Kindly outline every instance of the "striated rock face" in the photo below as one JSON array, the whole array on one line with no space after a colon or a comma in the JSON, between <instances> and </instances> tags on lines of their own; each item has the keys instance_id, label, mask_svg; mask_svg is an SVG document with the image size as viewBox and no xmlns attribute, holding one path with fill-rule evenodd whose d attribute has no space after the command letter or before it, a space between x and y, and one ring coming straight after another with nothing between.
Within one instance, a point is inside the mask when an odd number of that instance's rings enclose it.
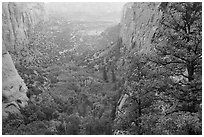
<instances>
[{"instance_id":1,"label":"striated rock face","mask_svg":"<svg viewBox=\"0 0 204 137\"><path fill-rule=\"evenodd\" d=\"M160 4L162 3L151 3L147 2L139 3L141 2L138 2L134 3L128 3L124 5L120 24L120 29L118 41L119 41L118 45L120 49L120 57L117 62L117 67L119 74L117 75L125 75L126 70L128 70L128 67L131 62L130 58L136 54L134 53L143 54L147 54L151 55L153 53L152 50L151 42L152 38L158 27L159 20L160 20L162 16L162 12L158 9L160 9Z\"/></svg>"},{"instance_id":2,"label":"striated rock face","mask_svg":"<svg viewBox=\"0 0 204 137\"><path fill-rule=\"evenodd\" d=\"M118 75L126 75L126 71L128 70L128 66L132 63L131 57L136 53L141 54L145 54L149 55L153 54L152 49L151 42L155 32L158 27L159 20L161 19L162 15L162 14L159 9L160 9L160 3L153 3L145 2L143 3L127 3L124 7L121 20L121 25L119 37L120 45L121 46L120 50L121 56L117 63L117 66L120 74ZM127 97L124 95L120 101L118 109L121 109L124 104Z\"/></svg>"},{"instance_id":3,"label":"striated rock face","mask_svg":"<svg viewBox=\"0 0 204 137\"><path fill-rule=\"evenodd\" d=\"M6 117L10 113L18 113L20 107L24 107L27 103L28 99L26 95L27 88L23 80L19 75L14 65L13 60L18 59L24 52L26 55L28 49L29 35L33 28L41 21L45 19L45 12L43 8L43 4L39 3L2 3L2 39L3 37L2 44L2 100L2 115ZM12 53L12 59L10 54L8 53Z\"/></svg>"},{"instance_id":4,"label":"striated rock face","mask_svg":"<svg viewBox=\"0 0 204 137\"><path fill-rule=\"evenodd\" d=\"M150 52L151 48L151 38L152 38L157 27L158 22L161 17L161 12L160 14L159 7L160 3L152 3L146 2L142 3L138 2L139 3L127 3L124 7L122 15L120 36L119 36L122 40L122 45L129 51L133 52L137 51L141 52L146 53Z\"/></svg>"},{"instance_id":5,"label":"striated rock face","mask_svg":"<svg viewBox=\"0 0 204 137\"><path fill-rule=\"evenodd\" d=\"M128 70L128 67L131 62L130 58L136 54L134 53L142 54L146 54L150 55L153 53L152 50L151 42L152 38L158 27L159 20L161 19L162 15L161 11L159 10L160 8L160 3L153 3L147 2L139 3L141 2L137 2L135 3L128 3L124 5L120 24L120 29L118 41L119 41L118 45L120 49L120 57L117 62L118 75L125 75L126 70Z\"/></svg>"},{"instance_id":6,"label":"striated rock face","mask_svg":"<svg viewBox=\"0 0 204 137\"><path fill-rule=\"evenodd\" d=\"M125 4L123 10L120 24L118 26L116 33L119 33L119 35L115 34L110 31L112 35L114 35L118 38L117 41L108 48L101 53L100 55L105 57L106 60L109 60L109 62L113 62L114 59L114 64L110 67L114 66L117 71L115 72L118 77L117 79L121 79L123 81L127 74L130 66L132 62L132 57L135 56L135 53L142 54L149 54L149 55L153 54L153 52L151 44L152 38L158 27L159 22L162 16L162 12L160 10L160 3L151 3L145 2L143 3L129 3Z\"/></svg>"},{"instance_id":7,"label":"striated rock face","mask_svg":"<svg viewBox=\"0 0 204 137\"><path fill-rule=\"evenodd\" d=\"M34 27L41 21L46 19L46 14L43 3L28 3L24 2L14 3L9 2L9 3L4 2L3 4L2 2L2 35L6 48L9 53L12 53L12 57L20 58L21 56L26 57L29 51L28 46L29 41L29 37Z\"/></svg>"}]
</instances>

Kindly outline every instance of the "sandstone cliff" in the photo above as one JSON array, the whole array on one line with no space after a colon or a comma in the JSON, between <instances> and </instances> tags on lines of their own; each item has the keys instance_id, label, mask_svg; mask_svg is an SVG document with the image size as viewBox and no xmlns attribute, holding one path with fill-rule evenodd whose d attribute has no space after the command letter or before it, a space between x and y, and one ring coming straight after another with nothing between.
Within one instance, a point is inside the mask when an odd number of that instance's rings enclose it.
<instances>
[{"instance_id":1,"label":"sandstone cliff","mask_svg":"<svg viewBox=\"0 0 204 137\"><path fill-rule=\"evenodd\" d=\"M19 75L14 65L10 55L5 49L5 47L3 43L2 62L2 94L3 102L2 107L3 116L7 116L9 112L19 112L19 107L24 107L27 103L28 99L26 95L27 89L27 88L24 82L20 76Z\"/></svg>"},{"instance_id":2,"label":"sandstone cliff","mask_svg":"<svg viewBox=\"0 0 204 137\"><path fill-rule=\"evenodd\" d=\"M124 75L131 61L132 60L128 60L137 53L138 54L143 54L151 55L152 53L152 49L151 42L152 38L158 27L159 20L161 19L162 15L161 11L159 10L160 8L160 4L162 3L152 3L146 2L140 3L142 2L138 2L134 3L128 3L124 5L120 24L120 30L118 40L118 44L116 44L120 49L120 58L118 58L117 63L118 76Z\"/></svg>"},{"instance_id":3,"label":"sandstone cliff","mask_svg":"<svg viewBox=\"0 0 204 137\"><path fill-rule=\"evenodd\" d=\"M12 58L14 62L20 58L23 57L29 56L29 48L28 50L29 37L33 30L34 26L36 26L41 21L46 19L46 14L43 3L25 3L27 2L12 3L8 2L10 3L3 3L2 6L2 36L7 50L12 56Z\"/></svg>"},{"instance_id":4,"label":"sandstone cliff","mask_svg":"<svg viewBox=\"0 0 204 137\"><path fill-rule=\"evenodd\" d=\"M43 7L43 4L39 3L2 3L2 39L3 37L2 44L2 90L3 102L2 107L3 116L7 116L11 112L19 112L19 107L24 107L27 103L28 98L26 97L27 88L23 80L19 75L14 65L13 61L21 56L24 51L25 54L29 53L27 46L29 39L29 35L33 28L41 21L45 19L45 11ZM9 55L12 54L12 58L11 55Z\"/></svg>"},{"instance_id":5,"label":"sandstone cliff","mask_svg":"<svg viewBox=\"0 0 204 137\"><path fill-rule=\"evenodd\" d=\"M145 54L149 55L153 54L152 49L153 49L151 44L152 38L153 37L156 30L159 26L158 25L160 18L161 20L162 14L160 10L159 11L160 5L162 3L153 3L145 2L143 3L127 3L124 7L121 20L121 25L119 37L120 45L120 58L117 63L118 71L119 75L123 75L123 76L127 74L128 67L132 62L131 57L135 54ZM121 109L126 100L127 96L125 93L122 97L121 95L121 100L118 109Z\"/></svg>"},{"instance_id":6,"label":"sandstone cliff","mask_svg":"<svg viewBox=\"0 0 204 137\"><path fill-rule=\"evenodd\" d=\"M122 41L122 45L129 51L133 52L138 51L145 53L148 53L151 49L151 39L153 36L157 27L158 22L161 16L161 14L159 10L159 7L160 3L152 3L146 2L142 3L136 2L138 3L127 3L124 7L121 20L121 26L120 37Z\"/></svg>"},{"instance_id":7,"label":"sandstone cliff","mask_svg":"<svg viewBox=\"0 0 204 137\"><path fill-rule=\"evenodd\" d=\"M113 29L109 30L111 35L115 35L114 40L117 39L115 43L115 41L111 45L111 41L106 42L112 46L107 46L107 48L99 54L98 58L103 57L107 61L102 61L107 63L104 64L113 64L105 67L111 68L108 67L115 67L117 79L123 79L127 73L129 65L130 65L132 61L131 59L136 53L141 54L146 54L151 55L153 50L152 49L151 41L154 34L159 26L158 27L159 20L160 20L162 16L162 12L160 10L160 4L162 3L151 3L147 2L141 3L135 2L137 3L128 3L124 5L120 24L116 27ZM110 36L108 36L109 40Z\"/></svg>"}]
</instances>

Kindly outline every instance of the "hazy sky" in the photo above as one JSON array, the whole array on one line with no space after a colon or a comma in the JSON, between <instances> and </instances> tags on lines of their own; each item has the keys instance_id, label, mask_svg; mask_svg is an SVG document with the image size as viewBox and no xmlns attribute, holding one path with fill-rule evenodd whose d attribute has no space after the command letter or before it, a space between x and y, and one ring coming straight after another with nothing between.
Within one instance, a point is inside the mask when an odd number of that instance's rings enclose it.
<instances>
[{"instance_id":1,"label":"hazy sky","mask_svg":"<svg viewBox=\"0 0 204 137\"><path fill-rule=\"evenodd\" d=\"M49 2L51 3L46 3L46 6L48 10L48 13L55 13L63 15L65 15L71 19L76 19L93 20L103 20L118 21L118 22L120 21L123 5L126 3L118 2L65 2L58 2L60 3L54 2Z\"/></svg>"}]
</instances>

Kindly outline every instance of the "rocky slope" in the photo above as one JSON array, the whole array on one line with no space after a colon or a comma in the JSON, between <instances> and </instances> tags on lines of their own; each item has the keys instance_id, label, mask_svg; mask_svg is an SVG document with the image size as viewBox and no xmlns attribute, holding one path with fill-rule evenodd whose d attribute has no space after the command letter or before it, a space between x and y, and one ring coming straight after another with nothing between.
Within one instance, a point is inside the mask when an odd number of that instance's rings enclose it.
<instances>
[{"instance_id":1,"label":"rocky slope","mask_svg":"<svg viewBox=\"0 0 204 137\"><path fill-rule=\"evenodd\" d=\"M26 85L22 79L19 75L14 65L14 61L21 58L22 56L27 57L29 54L28 44L29 42L29 35L33 28L41 21L45 19L45 11L42 3L2 3L2 38L3 36L2 45L2 87L3 103L2 107L3 112L3 116L7 116L11 112L19 112L18 108L25 106L28 99L26 95L27 89ZM12 58L11 56L12 53Z\"/></svg>"}]
</instances>

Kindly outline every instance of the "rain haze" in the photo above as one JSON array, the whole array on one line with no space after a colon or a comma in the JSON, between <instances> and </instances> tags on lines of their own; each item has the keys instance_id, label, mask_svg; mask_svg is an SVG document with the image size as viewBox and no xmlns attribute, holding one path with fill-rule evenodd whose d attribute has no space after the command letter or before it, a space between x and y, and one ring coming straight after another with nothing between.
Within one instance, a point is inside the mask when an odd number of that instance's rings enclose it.
<instances>
[{"instance_id":1,"label":"rain haze","mask_svg":"<svg viewBox=\"0 0 204 137\"><path fill-rule=\"evenodd\" d=\"M68 17L71 20L81 20L86 21L84 20L95 21L108 21L119 22L121 17L122 9L124 3L120 2L86 2L82 3L78 2L68 3L56 3L52 2L54 3L46 3L46 6L49 14L59 14L59 15Z\"/></svg>"}]
</instances>

